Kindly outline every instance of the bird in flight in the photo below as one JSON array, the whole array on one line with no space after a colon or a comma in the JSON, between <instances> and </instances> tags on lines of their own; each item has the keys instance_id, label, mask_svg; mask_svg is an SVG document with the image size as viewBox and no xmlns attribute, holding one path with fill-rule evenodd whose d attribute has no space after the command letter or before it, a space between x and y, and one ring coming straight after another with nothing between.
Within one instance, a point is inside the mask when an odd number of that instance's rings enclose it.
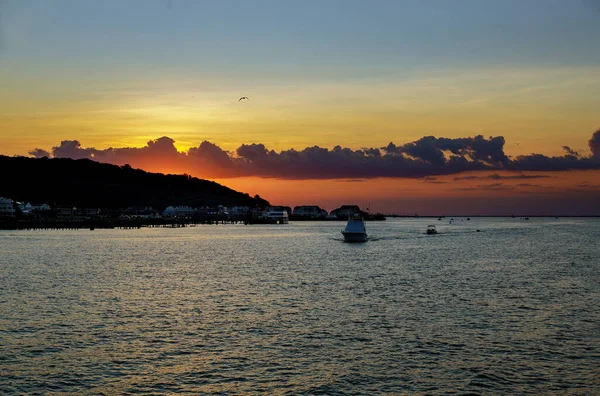
<instances>
[{"instance_id":1,"label":"bird in flight","mask_svg":"<svg viewBox=\"0 0 600 396\"><path fill-rule=\"evenodd\" d=\"M238 102L244 99L248 100L250 99L246 96L242 96L238 101Z\"/></svg>"}]
</instances>

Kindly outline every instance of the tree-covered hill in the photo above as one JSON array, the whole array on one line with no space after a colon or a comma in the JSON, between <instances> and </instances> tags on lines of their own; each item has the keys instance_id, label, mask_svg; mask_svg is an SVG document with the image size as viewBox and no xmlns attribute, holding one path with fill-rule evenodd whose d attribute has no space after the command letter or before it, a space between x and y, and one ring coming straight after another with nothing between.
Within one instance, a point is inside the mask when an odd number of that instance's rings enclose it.
<instances>
[{"instance_id":1,"label":"tree-covered hill","mask_svg":"<svg viewBox=\"0 0 600 396\"><path fill-rule=\"evenodd\" d=\"M188 205L193 207L221 205L228 206L265 206L269 203L260 197L254 198L221 185L217 183L184 175L167 175L134 169L127 165L121 167L114 165L100 163L85 159L77 160L62 158L46 159L0 156L0 196L37 204L46 203L50 205L85 208L124 208L134 206L151 206L157 209L162 209L170 205Z\"/></svg>"}]
</instances>

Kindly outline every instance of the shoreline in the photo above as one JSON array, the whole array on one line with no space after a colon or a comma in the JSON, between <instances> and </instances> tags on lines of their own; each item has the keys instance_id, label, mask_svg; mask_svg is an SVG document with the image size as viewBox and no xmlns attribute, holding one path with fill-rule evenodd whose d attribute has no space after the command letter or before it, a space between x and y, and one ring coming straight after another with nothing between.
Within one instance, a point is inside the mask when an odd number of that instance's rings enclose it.
<instances>
[{"instance_id":1,"label":"shoreline","mask_svg":"<svg viewBox=\"0 0 600 396\"><path fill-rule=\"evenodd\" d=\"M238 224L248 225L267 224L277 224L276 222L262 221L245 217L231 218L210 216L201 218L169 219L133 219L129 220L109 219L52 220L18 220L14 219L0 220L0 230L38 230L99 229L129 229L152 228L158 227L163 228L173 228L194 227L199 225ZM533 215L516 217L495 215L472 215L470 216L445 216L443 220L455 218L464 220L470 218L502 218L526 221L533 218L546 218L550 219L571 218L600 218L600 215L581 216L551 216ZM365 221L384 221L388 218L393 219L397 218L404 219L439 219L439 216L387 216L376 219L372 218ZM292 218L288 222L344 222L348 219L304 219Z\"/></svg>"}]
</instances>

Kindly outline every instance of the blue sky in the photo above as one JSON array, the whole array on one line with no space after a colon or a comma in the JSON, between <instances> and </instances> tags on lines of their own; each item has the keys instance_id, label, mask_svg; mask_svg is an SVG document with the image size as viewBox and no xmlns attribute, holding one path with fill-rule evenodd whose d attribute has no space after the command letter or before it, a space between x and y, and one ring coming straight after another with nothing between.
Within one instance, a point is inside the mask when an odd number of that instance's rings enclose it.
<instances>
[{"instance_id":1,"label":"blue sky","mask_svg":"<svg viewBox=\"0 0 600 396\"><path fill-rule=\"evenodd\" d=\"M492 65L513 66L596 66L600 60L600 6L596 0L480 1L470 0L448 1L435 0L413 1L206 1L182 0L143 1L61 0L49 1L5 0L2 4L2 61L12 65L28 63L31 68L58 68L102 74L140 69L142 73L196 71L216 74L239 73L291 77L296 75L332 78L398 74L417 68L475 67Z\"/></svg>"}]
</instances>

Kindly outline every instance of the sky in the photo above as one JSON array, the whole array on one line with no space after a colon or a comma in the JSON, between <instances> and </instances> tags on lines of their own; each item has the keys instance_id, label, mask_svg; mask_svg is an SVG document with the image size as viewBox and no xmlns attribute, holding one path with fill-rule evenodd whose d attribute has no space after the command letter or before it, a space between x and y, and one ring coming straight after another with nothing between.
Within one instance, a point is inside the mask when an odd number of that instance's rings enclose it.
<instances>
[{"instance_id":1,"label":"sky","mask_svg":"<svg viewBox=\"0 0 600 396\"><path fill-rule=\"evenodd\" d=\"M237 190L261 195L272 203L286 205L316 204L330 210L345 203L387 213L546 214L600 214L600 45L600 0L532 0L495 2L475 0L283 1L111 0L0 0L0 154L87 158L159 172L184 173L217 181Z\"/></svg>"}]
</instances>

